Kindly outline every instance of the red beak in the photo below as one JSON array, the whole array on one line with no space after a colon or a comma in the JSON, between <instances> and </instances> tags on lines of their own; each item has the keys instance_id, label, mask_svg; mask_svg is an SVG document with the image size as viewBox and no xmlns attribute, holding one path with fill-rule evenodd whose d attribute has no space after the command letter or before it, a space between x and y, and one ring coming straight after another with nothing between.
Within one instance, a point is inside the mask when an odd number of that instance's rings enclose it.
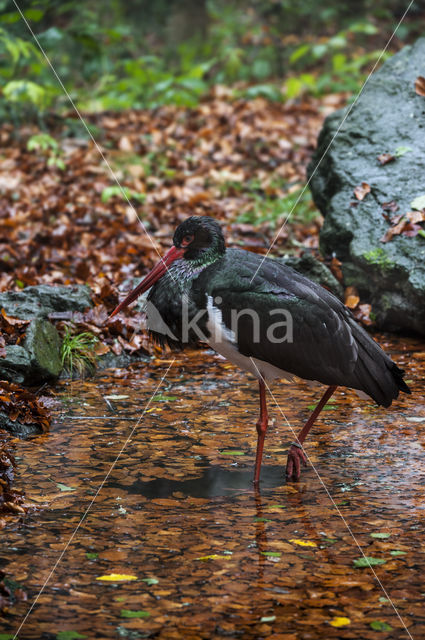
<instances>
[{"instance_id":1,"label":"red beak","mask_svg":"<svg viewBox=\"0 0 425 640\"><path fill-rule=\"evenodd\" d=\"M144 278L127 296L114 310L109 317L110 319L134 301L142 294L150 288L164 275L167 270L169 265L177 259L182 257L184 253L184 249L173 246Z\"/></svg>"}]
</instances>

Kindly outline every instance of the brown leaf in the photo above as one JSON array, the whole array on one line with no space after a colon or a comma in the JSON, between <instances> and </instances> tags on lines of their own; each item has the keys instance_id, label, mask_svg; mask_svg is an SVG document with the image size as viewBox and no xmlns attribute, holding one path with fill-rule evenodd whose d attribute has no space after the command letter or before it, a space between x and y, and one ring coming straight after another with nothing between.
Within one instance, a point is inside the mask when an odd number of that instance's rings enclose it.
<instances>
[{"instance_id":1,"label":"brown leaf","mask_svg":"<svg viewBox=\"0 0 425 640\"><path fill-rule=\"evenodd\" d=\"M365 182L362 182L361 185L357 186L354 190L354 194L356 198L360 201L362 201L368 193L370 193L371 189L370 185Z\"/></svg>"},{"instance_id":2,"label":"brown leaf","mask_svg":"<svg viewBox=\"0 0 425 640\"><path fill-rule=\"evenodd\" d=\"M351 309L355 309L360 301L360 298L357 290L356 287L352 286L347 286L344 293L345 303L346 306Z\"/></svg>"},{"instance_id":3,"label":"brown leaf","mask_svg":"<svg viewBox=\"0 0 425 640\"><path fill-rule=\"evenodd\" d=\"M425 77L421 76L418 76L415 82L415 93L419 95L425 97Z\"/></svg>"},{"instance_id":4,"label":"brown leaf","mask_svg":"<svg viewBox=\"0 0 425 640\"><path fill-rule=\"evenodd\" d=\"M414 224L416 223L425 221L425 211L423 210L421 211L411 211L406 213L405 216L410 222Z\"/></svg>"},{"instance_id":5,"label":"brown leaf","mask_svg":"<svg viewBox=\"0 0 425 640\"><path fill-rule=\"evenodd\" d=\"M341 270L342 263L339 259L334 256L331 261L330 266L330 268L333 274L337 279L339 282L343 282L343 278L342 269Z\"/></svg>"},{"instance_id":6,"label":"brown leaf","mask_svg":"<svg viewBox=\"0 0 425 640\"><path fill-rule=\"evenodd\" d=\"M381 165L384 165L388 163L392 162L397 158L391 154L387 153L383 153L378 156L377 159Z\"/></svg>"},{"instance_id":7,"label":"brown leaf","mask_svg":"<svg viewBox=\"0 0 425 640\"><path fill-rule=\"evenodd\" d=\"M399 205L393 200L391 201L382 203L381 206L384 211L389 212L395 213L399 208Z\"/></svg>"},{"instance_id":8,"label":"brown leaf","mask_svg":"<svg viewBox=\"0 0 425 640\"><path fill-rule=\"evenodd\" d=\"M393 226L391 226L380 240L380 241L384 243L388 242L396 235L400 235L408 222L403 216L399 222Z\"/></svg>"}]
</instances>

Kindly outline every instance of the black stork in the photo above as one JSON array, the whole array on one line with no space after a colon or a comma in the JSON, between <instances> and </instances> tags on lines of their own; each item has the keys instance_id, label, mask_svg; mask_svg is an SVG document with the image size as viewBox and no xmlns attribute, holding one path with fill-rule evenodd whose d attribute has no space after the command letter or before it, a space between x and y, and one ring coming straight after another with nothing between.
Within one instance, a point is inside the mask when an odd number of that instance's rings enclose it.
<instances>
[{"instance_id":1,"label":"black stork","mask_svg":"<svg viewBox=\"0 0 425 640\"><path fill-rule=\"evenodd\" d=\"M403 378L403 372L357 322L341 301L328 291L282 263L242 249L227 249L220 225L213 218L192 216L179 225L174 234L172 247L142 281L113 311L113 316L151 288L147 298L148 324L152 337L161 343L179 347L205 341L217 352L258 378L260 395L260 416L256 425L258 436L254 478L254 484L258 487L264 442L268 421L265 381L285 378L291 380L294 376L327 385L326 391L288 451L286 474L288 480L299 480L301 465L307 466L303 443L316 418L338 386L349 387L372 399L379 405L389 407L400 391L411 393Z\"/></svg>"}]
</instances>

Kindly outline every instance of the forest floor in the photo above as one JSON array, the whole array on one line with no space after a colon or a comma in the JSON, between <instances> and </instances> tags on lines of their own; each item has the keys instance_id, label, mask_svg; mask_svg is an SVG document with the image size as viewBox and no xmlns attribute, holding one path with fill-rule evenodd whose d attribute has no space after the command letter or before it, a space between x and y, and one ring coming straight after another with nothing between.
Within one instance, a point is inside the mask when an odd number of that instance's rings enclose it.
<instances>
[{"instance_id":1,"label":"forest floor","mask_svg":"<svg viewBox=\"0 0 425 640\"><path fill-rule=\"evenodd\" d=\"M419 464L425 440L419 430L425 419L423 388L423 346L417 341L381 337L381 342L407 370L415 394L386 411L339 391L308 442L308 452L325 485L309 466L299 484L284 484L283 472L288 442L294 438L277 406L267 441L261 496L251 488L258 399L254 382L215 355L198 350L176 355L158 353L136 329L142 317L132 310L107 324L107 317L134 278L143 275L171 244L174 227L189 215L210 215L225 224L228 244L264 253L275 239L273 254L316 252L322 218L307 195L302 195L306 170L324 117L345 103L341 95L283 105L263 101L229 101L223 89L191 110L166 107L151 111L100 114L87 119L97 147L73 115L49 129L60 145L27 149L41 132L32 125L0 127L0 290L19 290L29 285L88 283L93 291L95 308L72 319L77 330L96 334L101 352L152 354L151 361L97 374L91 381L63 381L41 393L52 418L50 430L25 442L7 436L0 464L8 483L13 474L10 447L16 455L15 494L0 520L4 545L0 588L1 640L21 639L138 638L190 639L224 637L292 639L408 637L404 624L416 638L424 636L422 524L424 476ZM297 431L318 393L303 385L275 387L276 398L290 425ZM22 340L27 326L2 314L4 345ZM362 551L370 559L381 585L364 561ZM46 579L48 584L30 610ZM338 263L328 260L338 277ZM90 513L75 530L88 507ZM166 380L156 388L171 364ZM140 415L153 393L153 402Z\"/></svg>"}]
</instances>

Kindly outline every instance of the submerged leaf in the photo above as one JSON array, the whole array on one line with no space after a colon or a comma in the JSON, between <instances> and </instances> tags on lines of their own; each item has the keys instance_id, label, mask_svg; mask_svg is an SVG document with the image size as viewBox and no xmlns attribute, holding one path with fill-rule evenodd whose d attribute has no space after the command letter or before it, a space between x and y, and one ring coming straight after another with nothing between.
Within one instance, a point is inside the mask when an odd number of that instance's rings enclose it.
<instances>
[{"instance_id":1,"label":"submerged leaf","mask_svg":"<svg viewBox=\"0 0 425 640\"><path fill-rule=\"evenodd\" d=\"M160 394L158 394L153 397L153 401L164 402L171 402L176 400L179 398L176 396L171 396Z\"/></svg>"},{"instance_id":2,"label":"submerged leaf","mask_svg":"<svg viewBox=\"0 0 425 640\"><path fill-rule=\"evenodd\" d=\"M300 546L307 547L317 547L317 546L316 542L307 540L297 539L289 539L289 542L296 544Z\"/></svg>"},{"instance_id":3,"label":"submerged leaf","mask_svg":"<svg viewBox=\"0 0 425 640\"><path fill-rule=\"evenodd\" d=\"M276 620L276 616L274 615L270 616L263 616L260 620L261 624L262 623L274 622Z\"/></svg>"},{"instance_id":4,"label":"submerged leaf","mask_svg":"<svg viewBox=\"0 0 425 640\"><path fill-rule=\"evenodd\" d=\"M350 618L341 616L342 617L335 617L331 620L329 624L334 627L341 627L349 625L351 622Z\"/></svg>"},{"instance_id":5,"label":"submerged leaf","mask_svg":"<svg viewBox=\"0 0 425 640\"><path fill-rule=\"evenodd\" d=\"M224 555L212 554L205 556L196 558L196 560L207 561L207 560L220 559L230 560L231 558L230 559L229 555Z\"/></svg>"},{"instance_id":6,"label":"submerged leaf","mask_svg":"<svg viewBox=\"0 0 425 640\"><path fill-rule=\"evenodd\" d=\"M120 616L124 618L146 618L150 616L150 613L146 611L140 610L133 611L135 610L122 609L120 612Z\"/></svg>"},{"instance_id":7,"label":"submerged leaf","mask_svg":"<svg viewBox=\"0 0 425 640\"><path fill-rule=\"evenodd\" d=\"M76 489L72 487L70 487L66 485L61 483L57 483L57 487L59 488L61 492L75 491Z\"/></svg>"},{"instance_id":8,"label":"submerged leaf","mask_svg":"<svg viewBox=\"0 0 425 640\"><path fill-rule=\"evenodd\" d=\"M381 631L391 631L392 627L388 624L382 621L375 620L370 623L370 627L374 630Z\"/></svg>"},{"instance_id":9,"label":"submerged leaf","mask_svg":"<svg viewBox=\"0 0 425 640\"><path fill-rule=\"evenodd\" d=\"M96 580L101 581L108 581L113 582L138 580L137 576L125 574L116 574L112 573L112 574L105 575L97 577L96 576Z\"/></svg>"},{"instance_id":10,"label":"submerged leaf","mask_svg":"<svg viewBox=\"0 0 425 640\"><path fill-rule=\"evenodd\" d=\"M220 454L223 455L232 455L241 456L245 455L245 452L236 450L231 450L229 451L220 451Z\"/></svg>"},{"instance_id":11,"label":"submerged leaf","mask_svg":"<svg viewBox=\"0 0 425 640\"><path fill-rule=\"evenodd\" d=\"M372 566L376 566L381 565L386 563L386 559L370 557L365 556L354 560L353 563L355 568L362 568Z\"/></svg>"},{"instance_id":12,"label":"submerged leaf","mask_svg":"<svg viewBox=\"0 0 425 640\"><path fill-rule=\"evenodd\" d=\"M151 577L149 578L143 578L142 581L149 585L154 585L159 583L159 581L157 578Z\"/></svg>"}]
</instances>

